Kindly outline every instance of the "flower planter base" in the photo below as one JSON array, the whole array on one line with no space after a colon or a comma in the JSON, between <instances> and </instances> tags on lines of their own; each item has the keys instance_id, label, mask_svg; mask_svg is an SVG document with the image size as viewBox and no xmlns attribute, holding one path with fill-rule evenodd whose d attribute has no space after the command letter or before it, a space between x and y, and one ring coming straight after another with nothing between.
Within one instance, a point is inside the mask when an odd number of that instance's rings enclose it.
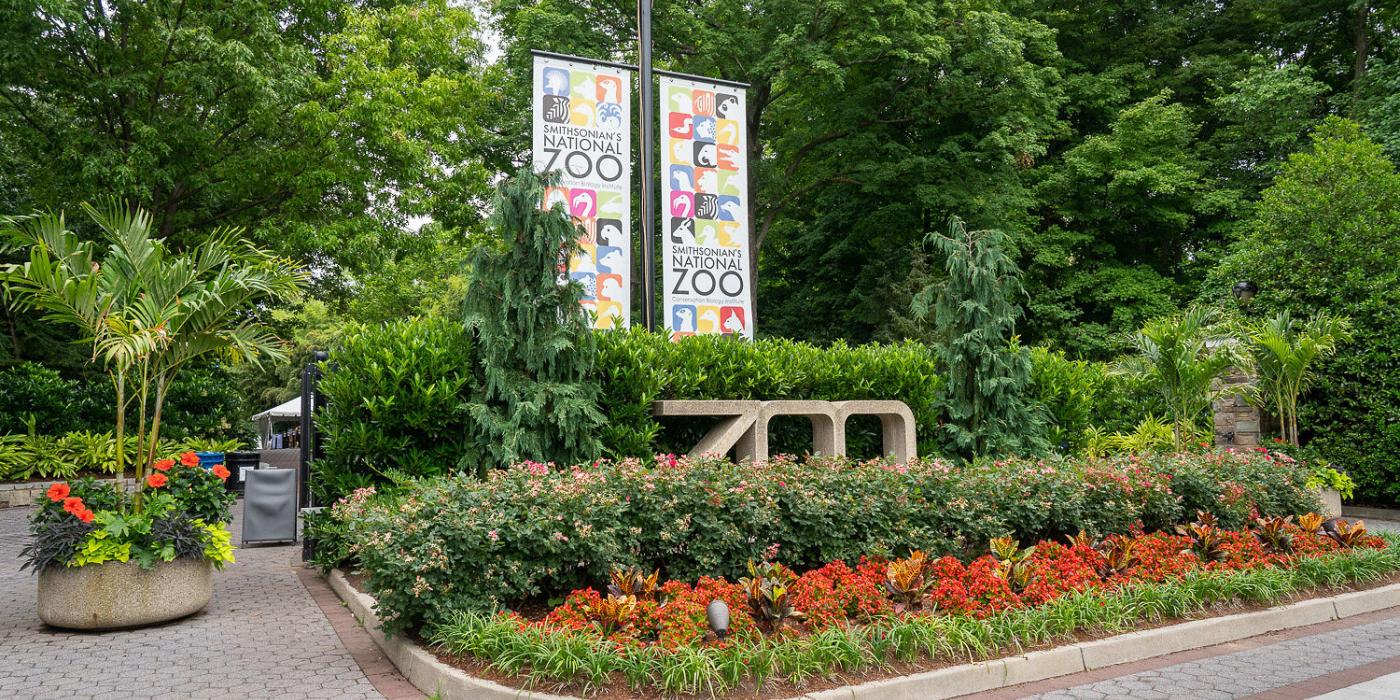
<instances>
[{"instance_id":1,"label":"flower planter base","mask_svg":"<svg viewBox=\"0 0 1400 700\"><path fill-rule=\"evenodd\" d=\"M1319 498L1323 508L1322 514L1328 517L1342 517L1342 507L1341 498L1339 492L1331 489L1321 489L1319 493Z\"/></svg>"},{"instance_id":2,"label":"flower planter base","mask_svg":"<svg viewBox=\"0 0 1400 700\"><path fill-rule=\"evenodd\" d=\"M801 694L791 700L871 700L893 698L918 698L928 700L958 697L1166 655L1400 606L1400 583L1376 588L1311 599L1262 610L1189 621L1007 657ZM389 638L381 631L373 597L354 589L339 569L328 575L329 584L392 663L417 689L445 700L578 700L577 696L549 694L513 687L475 676L438 659L435 654L400 634Z\"/></svg>"},{"instance_id":3,"label":"flower planter base","mask_svg":"<svg viewBox=\"0 0 1400 700\"><path fill-rule=\"evenodd\" d=\"M49 568L40 573L38 583L38 615L43 622L56 627L87 630L105 630L135 627L165 622L187 616L202 610L212 598L213 582L213 565L205 559L178 559L168 563L158 563L149 571L141 569L135 562L116 562L72 568Z\"/></svg>"}]
</instances>

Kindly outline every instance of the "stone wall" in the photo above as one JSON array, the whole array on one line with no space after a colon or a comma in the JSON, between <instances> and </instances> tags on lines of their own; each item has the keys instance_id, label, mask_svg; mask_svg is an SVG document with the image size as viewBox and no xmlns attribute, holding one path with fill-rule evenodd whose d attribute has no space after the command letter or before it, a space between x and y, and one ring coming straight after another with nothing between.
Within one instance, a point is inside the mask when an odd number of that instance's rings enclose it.
<instances>
[{"instance_id":1,"label":"stone wall","mask_svg":"<svg viewBox=\"0 0 1400 700\"><path fill-rule=\"evenodd\" d=\"M1222 447L1235 446L1246 447L1260 445L1260 417L1258 409L1249 405L1240 397L1230 397L1216 402L1213 406L1214 410L1214 423L1215 445Z\"/></svg>"},{"instance_id":2,"label":"stone wall","mask_svg":"<svg viewBox=\"0 0 1400 700\"><path fill-rule=\"evenodd\" d=\"M1242 447L1258 446L1262 443L1263 437L1272 425L1269 419L1256 407L1248 403L1243 396L1236 393L1217 400L1212 404L1215 445L1219 447L1237 446ZM1217 381L1216 386L1243 387L1250 385L1252 381L1249 376L1237 370L1233 370Z\"/></svg>"},{"instance_id":3,"label":"stone wall","mask_svg":"<svg viewBox=\"0 0 1400 700\"><path fill-rule=\"evenodd\" d=\"M0 508L24 506L32 505L41 498L45 498L45 493L51 484L58 480L51 480L19 482L0 482ZM127 490L135 489L135 479L125 479Z\"/></svg>"}]
</instances>

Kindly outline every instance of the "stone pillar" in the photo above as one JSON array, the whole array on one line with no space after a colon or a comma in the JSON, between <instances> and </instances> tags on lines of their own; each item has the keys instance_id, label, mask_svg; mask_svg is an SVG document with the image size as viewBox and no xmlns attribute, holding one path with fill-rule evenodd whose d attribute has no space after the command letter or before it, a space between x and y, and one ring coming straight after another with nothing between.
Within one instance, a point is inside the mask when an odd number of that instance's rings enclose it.
<instances>
[{"instance_id":1,"label":"stone pillar","mask_svg":"<svg viewBox=\"0 0 1400 700\"><path fill-rule=\"evenodd\" d=\"M1251 447L1261 445L1262 415L1259 409L1249 404L1242 395L1234 394L1217 399L1212 405L1215 442L1216 447ZM1234 368L1215 382L1217 386L1246 386L1252 383L1251 377Z\"/></svg>"}]
</instances>

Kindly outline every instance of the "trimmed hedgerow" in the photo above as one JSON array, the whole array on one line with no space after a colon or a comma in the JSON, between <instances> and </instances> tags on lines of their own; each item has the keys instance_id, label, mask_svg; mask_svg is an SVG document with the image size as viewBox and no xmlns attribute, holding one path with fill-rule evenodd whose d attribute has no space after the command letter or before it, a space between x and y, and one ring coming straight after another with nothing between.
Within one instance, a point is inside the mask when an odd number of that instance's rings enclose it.
<instances>
[{"instance_id":1,"label":"trimmed hedgerow","mask_svg":"<svg viewBox=\"0 0 1400 700\"><path fill-rule=\"evenodd\" d=\"M938 380L934 355L928 347L918 343L850 346L840 342L824 347L777 338L738 343L733 337L708 335L687 337L673 343L666 335L636 330L600 334L597 369L602 391L600 405L608 420L601 437L608 457L689 451L708 426L664 424L652 416L652 402L667 399L855 400L860 399L902 400L914 414L921 440L920 451L932 452L939 416L936 400ZM811 449L810 428L795 421L788 427L775 419L770 444L774 452L802 453ZM878 455L881 451L878 423L852 420L848 427L847 443L850 454Z\"/></svg>"},{"instance_id":2,"label":"trimmed hedgerow","mask_svg":"<svg viewBox=\"0 0 1400 700\"><path fill-rule=\"evenodd\" d=\"M383 501L360 492L332 509L351 545L346 549L365 573L387 630L396 631L441 621L456 610L483 609L556 596L605 581L611 567L620 563L660 569L669 578L693 580L703 576L740 577L747 561L777 558L795 568L812 568L837 559L853 563L863 556L900 556L912 550L967 556L980 552L990 538L1009 534L1026 541L1086 532L1096 536L1126 531L1137 523L1165 529L1206 510L1231 526L1247 515L1283 515L1316 510L1317 503L1304 489L1305 469L1265 452L1222 453L1100 460L999 460L960 470L941 460L917 460L905 465L825 459L735 465L721 460L662 457L651 466L632 459L563 469L531 462L493 473L485 481L460 476L420 482Z\"/></svg>"},{"instance_id":3,"label":"trimmed hedgerow","mask_svg":"<svg viewBox=\"0 0 1400 700\"><path fill-rule=\"evenodd\" d=\"M653 401L661 399L899 399L911 406L922 437L932 439L938 418L934 401L937 382L932 353L920 344L819 347L785 340L742 342L719 336L693 337L674 343L663 335L634 330L599 334L594 379L600 386L599 408L607 418L598 435L605 455L619 456L688 451L708 427L689 422L664 426L651 415ZM323 501L332 501L359 488L384 485L407 477L435 476L458 470L463 455L473 454L468 441L476 428L466 407L481 386L474 345L459 323L435 319L408 319L381 325L347 328L319 387L328 404L318 415L318 427L324 436L325 456L318 462L313 483ZM773 422L770 444L774 451L801 453L811 449L809 426L779 418ZM881 450L878 420L855 418L847 424L850 454L878 455Z\"/></svg>"}]
</instances>

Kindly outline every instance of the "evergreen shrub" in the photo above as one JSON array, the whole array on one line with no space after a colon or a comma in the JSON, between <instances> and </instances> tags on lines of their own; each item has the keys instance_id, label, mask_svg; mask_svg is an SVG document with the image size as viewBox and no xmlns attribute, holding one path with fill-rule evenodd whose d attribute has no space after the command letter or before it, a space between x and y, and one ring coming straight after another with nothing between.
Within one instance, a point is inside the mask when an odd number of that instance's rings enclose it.
<instances>
[{"instance_id":1,"label":"evergreen shrub","mask_svg":"<svg viewBox=\"0 0 1400 700\"><path fill-rule=\"evenodd\" d=\"M603 462L564 470L532 462L493 472L484 481L466 475L418 482L385 500L358 492L331 510L340 523L322 532L341 530L376 599L387 630L397 631L444 621L455 610L480 610L561 596L579 587L604 585L612 565L637 565L675 579L743 575L747 561L772 559L801 570L839 559L853 563L862 556L905 555L913 549L967 557L982 553L991 537L1009 534L1025 542L1085 532L1095 536L1126 532L1139 523L1148 529L1166 529L1195 518L1197 509L1217 514L1223 526L1238 526L1254 515L1287 515L1317 510L1316 500L1304 489L1305 466L1270 453L1249 451L1088 460L992 460L961 470L942 460L916 460L905 465L820 458L801 463L787 458L744 466L717 459Z\"/></svg>"}]
</instances>

